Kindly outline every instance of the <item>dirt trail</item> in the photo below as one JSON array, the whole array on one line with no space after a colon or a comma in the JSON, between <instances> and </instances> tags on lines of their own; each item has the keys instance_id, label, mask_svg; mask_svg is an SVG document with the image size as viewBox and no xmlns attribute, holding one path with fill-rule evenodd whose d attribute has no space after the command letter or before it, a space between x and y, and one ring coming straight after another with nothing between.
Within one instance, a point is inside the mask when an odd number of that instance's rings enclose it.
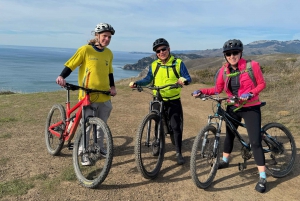
<instances>
[{"instance_id":1,"label":"dirt trail","mask_svg":"<svg viewBox=\"0 0 300 201\"><path fill-rule=\"evenodd\" d=\"M183 152L186 162L183 166L177 166L175 158L175 149L168 138L167 142L165 158L160 174L155 180L145 180L137 170L134 155L134 147L136 131L141 120L148 111L148 104L151 97L148 93L139 93L126 88L118 90L118 95L113 98L113 111L109 123L113 135L114 145L114 156L112 168L106 180L96 189L89 189L81 187L77 181L68 182L66 181L55 183L56 189L52 192L44 192L42 185L37 185L25 195L18 197L4 197L3 200L112 200L164 200L168 201L179 200L271 200L299 200L300 193L298 189L300 185L299 168L299 154L297 157L294 169L287 177L278 179L268 176L268 191L263 194L257 193L254 188L258 179L257 171L253 159L249 160L247 169L243 172L239 172L237 164L242 161L239 151L240 147L237 142L229 169L219 170L212 186L205 190L199 189L195 186L191 179L189 167L190 153L194 137L207 122L207 115L212 114L211 102L198 100L191 97L190 93L201 85L195 85L183 87L182 94L182 100L184 111L184 119ZM4 167L0 167L1 174L0 179L4 181L14 178L26 178L45 173L49 176L49 180L58 177L65 167L72 171L72 152L64 147L61 156L53 157L47 153L44 141L44 123L49 107L41 108L41 116L34 117L36 121L35 127L24 127L18 141L14 138L6 139L1 139L1 156L9 156L12 160ZM294 135L298 146L300 148L299 137ZM299 148L296 152L300 153Z\"/></svg>"}]
</instances>

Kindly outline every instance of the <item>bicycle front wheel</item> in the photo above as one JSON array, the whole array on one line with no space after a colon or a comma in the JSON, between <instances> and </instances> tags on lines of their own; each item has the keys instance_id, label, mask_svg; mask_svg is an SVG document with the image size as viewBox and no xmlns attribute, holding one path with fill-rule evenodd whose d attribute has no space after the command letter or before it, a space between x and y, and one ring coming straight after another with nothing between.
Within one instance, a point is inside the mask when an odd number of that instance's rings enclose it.
<instances>
[{"instance_id":1,"label":"bicycle front wheel","mask_svg":"<svg viewBox=\"0 0 300 201\"><path fill-rule=\"evenodd\" d=\"M204 189L210 186L216 174L218 168L219 158L219 146L214 150L214 145L216 138L216 129L214 126L208 125L201 130L195 139L192 147L190 163L190 168L192 179L196 186L200 188Z\"/></svg>"},{"instance_id":2,"label":"bicycle front wheel","mask_svg":"<svg viewBox=\"0 0 300 201\"><path fill-rule=\"evenodd\" d=\"M82 125L80 132L76 136L74 144L73 153L73 164L76 176L82 186L89 188L95 188L103 182L107 176L110 170L112 164L113 156L113 141L112 137L111 132L107 124L101 119L96 117L93 117L86 120L86 149L84 150L83 142L84 136L84 128Z\"/></svg>"},{"instance_id":3,"label":"bicycle front wheel","mask_svg":"<svg viewBox=\"0 0 300 201\"><path fill-rule=\"evenodd\" d=\"M269 123L262 127L262 145L264 150L269 150L265 153L266 167L266 171L271 175L278 178L286 176L291 171L293 167L295 162L296 152L296 145L293 137L289 130L283 125L279 123Z\"/></svg>"},{"instance_id":4,"label":"bicycle front wheel","mask_svg":"<svg viewBox=\"0 0 300 201\"><path fill-rule=\"evenodd\" d=\"M65 129L66 115L65 108L60 104L55 104L51 109L48 114L46 121L45 132L45 139L47 150L50 154L54 156L59 154L62 149L64 143L63 134ZM54 135L49 131L49 127L54 124L58 124L53 128L52 127L53 130L60 134L60 136L59 137Z\"/></svg>"},{"instance_id":5,"label":"bicycle front wheel","mask_svg":"<svg viewBox=\"0 0 300 201\"><path fill-rule=\"evenodd\" d=\"M136 138L135 149L135 158L138 170L144 178L149 179L153 179L157 177L162 165L164 157L165 141L165 136L162 131L162 129L159 130L159 116L153 113L149 113L143 120L138 129Z\"/></svg>"}]
</instances>

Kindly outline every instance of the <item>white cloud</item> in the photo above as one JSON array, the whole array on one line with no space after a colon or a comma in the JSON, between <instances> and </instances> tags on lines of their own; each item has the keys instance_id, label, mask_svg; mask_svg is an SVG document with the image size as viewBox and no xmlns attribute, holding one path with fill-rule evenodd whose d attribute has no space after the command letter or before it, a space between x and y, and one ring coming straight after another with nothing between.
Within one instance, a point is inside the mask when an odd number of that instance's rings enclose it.
<instances>
[{"instance_id":1,"label":"white cloud","mask_svg":"<svg viewBox=\"0 0 300 201\"><path fill-rule=\"evenodd\" d=\"M299 0L291 0L287 2L280 0L233 0L229 1L217 0L179 0L175 1L167 0L162 1L158 0L116 0L112 1L100 0L63 0L42 1L36 0L1 0L0 5L0 44L69 47L76 48L84 44L92 37L90 33L98 22L110 23L115 28L116 32L109 47L113 50L132 51L151 51L151 47L154 40L160 37L164 37L170 42L172 50L185 49L205 49L220 48L227 39L234 38L239 38L246 44L256 40L289 40L298 39L300 31L297 20L290 19L298 19L300 4Z\"/></svg>"}]
</instances>

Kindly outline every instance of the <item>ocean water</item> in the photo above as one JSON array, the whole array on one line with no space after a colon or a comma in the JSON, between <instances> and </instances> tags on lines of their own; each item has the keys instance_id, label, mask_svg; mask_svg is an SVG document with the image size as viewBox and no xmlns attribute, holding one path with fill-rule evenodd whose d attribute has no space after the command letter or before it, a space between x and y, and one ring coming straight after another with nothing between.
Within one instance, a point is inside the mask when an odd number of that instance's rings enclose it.
<instances>
[{"instance_id":1,"label":"ocean water","mask_svg":"<svg viewBox=\"0 0 300 201\"><path fill-rule=\"evenodd\" d=\"M8 46L0 45L0 91L10 91L24 93L26 93L56 91L61 89L61 87L55 83L55 80L64 68L64 64L76 51L76 49L66 48L38 47L16 46ZM114 71L114 77L116 81L126 78L137 76L140 72L139 71L123 70L122 67L126 64L131 64L135 63L141 58L149 56L148 54L113 51L114 55L113 65ZM77 74L78 68L66 78L67 82L77 84Z\"/></svg>"}]
</instances>

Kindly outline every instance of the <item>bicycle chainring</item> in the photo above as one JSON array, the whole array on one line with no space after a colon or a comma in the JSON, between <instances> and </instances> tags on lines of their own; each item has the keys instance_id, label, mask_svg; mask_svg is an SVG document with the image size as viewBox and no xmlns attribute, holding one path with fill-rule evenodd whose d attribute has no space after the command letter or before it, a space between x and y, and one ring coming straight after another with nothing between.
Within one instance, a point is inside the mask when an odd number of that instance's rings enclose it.
<instances>
[{"instance_id":1,"label":"bicycle chainring","mask_svg":"<svg viewBox=\"0 0 300 201\"><path fill-rule=\"evenodd\" d=\"M250 151L245 147L243 146L241 149L241 153L242 157L244 160L248 160L251 159L252 155L252 151L250 149Z\"/></svg>"}]
</instances>

